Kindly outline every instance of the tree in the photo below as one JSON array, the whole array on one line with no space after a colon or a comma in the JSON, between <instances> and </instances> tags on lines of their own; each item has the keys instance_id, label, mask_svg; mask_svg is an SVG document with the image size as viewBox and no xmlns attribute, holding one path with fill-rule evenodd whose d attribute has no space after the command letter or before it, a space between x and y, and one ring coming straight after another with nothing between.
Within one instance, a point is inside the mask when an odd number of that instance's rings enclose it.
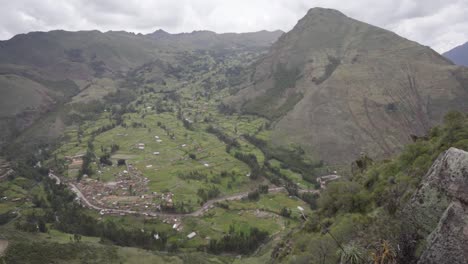
<instances>
[{"instance_id":1,"label":"tree","mask_svg":"<svg viewBox=\"0 0 468 264\"><path fill-rule=\"evenodd\" d=\"M258 187L258 191L262 194L267 194L269 190L269 189L268 185L261 185Z\"/></svg>"},{"instance_id":2,"label":"tree","mask_svg":"<svg viewBox=\"0 0 468 264\"><path fill-rule=\"evenodd\" d=\"M280 215L284 217L289 218L291 215L291 210L285 207L283 207L280 212Z\"/></svg>"},{"instance_id":3,"label":"tree","mask_svg":"<svg viewBox=\"0 0 468 264\"><path fill-rule=\"evenodd\" d=\"M110 159L110 154L108 153L106 153L102 155L99 160L101 164L110 166L112 165L112 161Z\"/></svg>"},{"instance_id":4,"label":"tree","mask_svg":"<svg viewBox=\"0 0 468 264\"><path fill-rule=\"evenodd\" d=\"M256 191L249 192L248 195L248 199L251 200L258 200L260 198L260 194L258 190L254 190Z\"/></svg>"},{"instance_id":5,"label":"tree","mask_svg":"<svg viewBox=\"0 0 468 264\"><path fill-rule=\"evenodd\" d=\"M48 232L46 231L48 230L45 222L44 219L40 218L38 221L38 226L39 232L44 233Z\"/></svg>"},{"instance_id":6,"label":"tree","mask_svg":"<svg viewBox=\"0 0 468 264\"><path fill-rule=\"evenodd\" d=\"M124 159L119 159L117 165L120 166L125 166L126 164L126 160Z\"/></svg>"},{"instance_id":7,"label":"tree","mask_svg":"<svg viewBox=\"0 0 468 264\"><path fill-rule=\"evenodd\" d=\"M73 240L76 242L80 242L81 240L81 236L82 235L78 234L75 233L73 237Z\"/></svg>"}]
</instances>

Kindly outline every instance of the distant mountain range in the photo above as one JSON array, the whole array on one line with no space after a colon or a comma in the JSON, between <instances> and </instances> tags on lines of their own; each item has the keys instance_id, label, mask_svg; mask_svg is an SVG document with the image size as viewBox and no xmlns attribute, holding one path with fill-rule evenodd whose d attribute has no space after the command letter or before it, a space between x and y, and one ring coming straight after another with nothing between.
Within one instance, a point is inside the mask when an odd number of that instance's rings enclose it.
<instances>
[{"instance_id":1,"label":"distant mountain range","mask_svg":"<svg viewBox=\"0 0 468 264\"><path fill-rule=\"evenodd\" d=\"M171 34L161 30L146 35L117 31L102 33L98 31L69 32L65 31L37 32L19 35L0 43L0 124L2 128L1 144L33 123L54 106L65 104L82 91L106 78L105 82L113 81L150 62L157 66L158 80L165 78L176 69L188 68L187 59L192 53L214 52L221 59L224 52L262 51L266 54L250 67L242 70L243 81L231 88L231 96L225 99L225 104L235 110L264 116L272 121L271 143L276 146L300 145L309 156L331 163L350 162L364 152L374 157L383 158L398 152L415 135L425 135L431 127L439 123L448 110L468 111L468 69L455 66L447 59L431 49L401 37L392 32L352 19L335 10L312 8L288 34L280 31L233 34L218 34L208 31L196 31L191 33ZM95 96L107 93L98 90Z\"/></svg>"},{"instance_id":2,"label":"distant mountain range","mask_svg":"<svg viewBox=\"0 0 468 264\"><path fill-rule=\"evenodd\" d=\"M239 52L251 50L265 50L285 32L279 31L264 31L249 33L231 33L219 34L209 31L197 31L190 33L172 34L159 30L151 34L146 35L129 33L124 31L111 31L104 33L97 31L87 31L71 32L60 30L46 32L35 32L18 35L7 41L0 41L0 111L0 124L1 130L0 147L13 136L17 135L45 113L49 111L54 107L69 102L71 98L92 85L99 83L98 79L106 78L115 79L123 76L133 69L156 60L166 69L175 69L180 66L186 65L185 58L194 52L213 52L221 54L227 52ZM97 94L105 95L102 91Z\"/></svg>"},{"instance_id":3,"label":"distant mountain range","mask_svg":"<svg viewBox=\"0 0 468 264\"><path fill-rule=\"evenodd\" d=\"M455 64L464 66L468 66L468 42L464 44L456 47L446 52L442 55L454 62Z\"/></svg>"}]
</instances>

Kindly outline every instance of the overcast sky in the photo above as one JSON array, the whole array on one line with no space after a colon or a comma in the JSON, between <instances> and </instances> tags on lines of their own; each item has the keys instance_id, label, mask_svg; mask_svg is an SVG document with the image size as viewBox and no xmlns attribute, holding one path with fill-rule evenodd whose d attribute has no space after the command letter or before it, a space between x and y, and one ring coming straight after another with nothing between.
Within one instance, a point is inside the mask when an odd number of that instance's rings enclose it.
<instances>
[{"instance_id":1,"label":"overcast sky","mask_svg":"<svg viewBox=\"0 0 468 264\"><path fill-rule=\"evenodd\" d=\"M113 30L122 30L145 33L153 32L157 29L163 29L171 33L186 32L203 29L219 32L247 32L265 29L270 30L280 29L286 31L290 30L309 8L318 6L338 9L349 16L393 31L405 37L429 46L440 52L444 51L468 41L468 0L0 0L0 40L8 39L16 34L34 31L46 31L55 29L76 30L98 29L102 31Z\"/></svg>"}]
</instances>

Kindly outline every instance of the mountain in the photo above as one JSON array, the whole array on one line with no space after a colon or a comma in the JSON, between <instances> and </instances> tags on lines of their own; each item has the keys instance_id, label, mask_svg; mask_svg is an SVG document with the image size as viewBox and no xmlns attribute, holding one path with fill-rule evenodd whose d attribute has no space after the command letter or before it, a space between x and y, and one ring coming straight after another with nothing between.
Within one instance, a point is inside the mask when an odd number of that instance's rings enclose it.
<instances>
[{"instance_id":1,"label":"mountain","mask_svg":"<svg viewBox=\"0 0 468 264\"><path fill-rule=\"evenodd\" d=\"M205 30L201 31L195 31L188 33L170 34L162 30L158 30L145 36L155 39L157 43L176 47L207 50L205 49L230 49L261 48L268 47L276 41L284 32L279 30L273 31L269 31L263 30L263 31L247 33L226 33L218 34L214 32Z\"/></svg>"},{"instance_id":2,"label":"mountain","mask_svg":"<svg viewBox=\"0 0 468 264\"><path fill-rule=\"evenodd\" d=\"M264 50L284 32L278 31L271 32L265 31L237 34L232 33L220 34L204 31L180 34L170 34L161 30L148 35L136 34L120 31L111 31L104 33L97 31L86 31L72 32L57 30L48 32L35 32L18 35L7 41L0 41L0 91L2 95L0 99L0 124L2 134L0 138L0 147L33 123L44 114L56 107L72 101L87 101L101 98L111 91L116 91L119 80L135 69L147 63L157 64L159 70L154 78L161 80L169 71L188 65L187 59L194 53L202 51L219 54L255 50Z\"/></svg>"},{"instance_id":3,"label":"mountain","mask_svg":"<svg viewBox=\"0 0 468 264\"><path fill-rule=\"evenodd\" d=\"M433 126L439 123L449 109L468 111L468 70L458 67L431 49L399 36L394 33L350 18L336 10L313 8L297 24L291 31L281 36L264 57L258 61L236 93L225 100L225 104L242 112L263 115L272 121L271 143L276 146L298 145L313 157L334 164L352 161L364 152L373 157L382 158L390 156L399 151L403 145L411 141L412 135L422 136Z\"/></svg>"},{"instance_id":4,"label":"mountain","mask_svg":"<svg viewBox=\"0 0 468 264\"><path fill-rule=\"evenodd\" d=\"M444 56L454 62L455 64L464 66L468 66L468 42L464 44L456 47L442 54Z\"/></svg>"}]
</instances>

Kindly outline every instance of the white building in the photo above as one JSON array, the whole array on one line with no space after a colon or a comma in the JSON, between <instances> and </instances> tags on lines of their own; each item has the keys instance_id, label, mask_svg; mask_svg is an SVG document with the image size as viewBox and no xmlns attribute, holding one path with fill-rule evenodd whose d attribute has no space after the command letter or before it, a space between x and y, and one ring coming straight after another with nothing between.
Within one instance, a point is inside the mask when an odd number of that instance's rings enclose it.
<instances>
[{"instance_id":1,"label":"white building","mask_svg":"<svg viewBox=\"0 0 468 264\"><path fill-rule=\"evenodd\" d=\"M189 239L191 239L197 235L195 234L197 233L193 232L187 235L188 240Z\"/></svg>"}]
</instances>

